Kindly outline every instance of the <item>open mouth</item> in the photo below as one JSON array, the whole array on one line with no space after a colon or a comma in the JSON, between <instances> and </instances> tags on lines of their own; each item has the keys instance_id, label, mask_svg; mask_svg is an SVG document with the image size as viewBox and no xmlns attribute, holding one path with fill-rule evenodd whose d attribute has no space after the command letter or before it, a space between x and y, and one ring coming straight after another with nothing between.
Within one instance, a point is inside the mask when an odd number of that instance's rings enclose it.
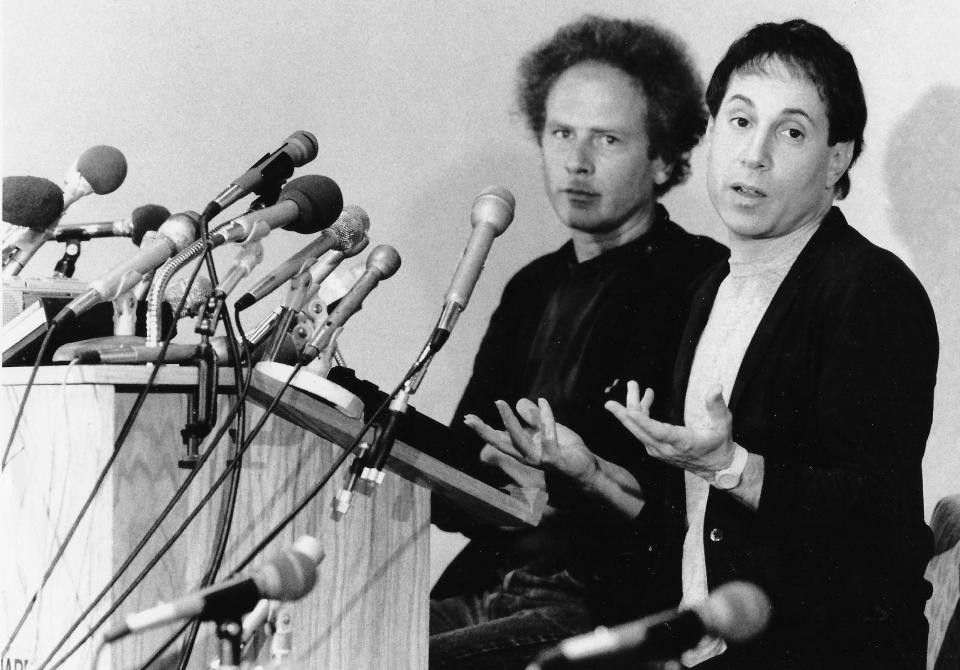
<instances>
[{"instance_id":1,"label":"open mouth","mask_svg":"<svg viewBox=\"0 0 960 670\"><path fill-rule=\"evenodd\" d=\"M735 192L743 196L751 198L759 198L766 197L766 194L761 190L743 183L735 183L731 185L731 189Z\"/></svg>"}]
</instances>

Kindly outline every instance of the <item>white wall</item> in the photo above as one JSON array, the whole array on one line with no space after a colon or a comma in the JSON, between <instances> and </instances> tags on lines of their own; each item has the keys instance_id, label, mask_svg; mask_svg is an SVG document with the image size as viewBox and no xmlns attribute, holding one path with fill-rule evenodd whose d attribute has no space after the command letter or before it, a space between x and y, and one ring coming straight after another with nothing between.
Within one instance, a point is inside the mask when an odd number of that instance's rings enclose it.
<instances>
[{"instance_id":1,"label":"white wall","mask_svg":"<svg viewBox=\"0 0 960 670\"><path fill-rule=\"evenodd\" d=\"M516 222L495 245L480 284L450 343L436 360L414 404L446 422L463 387L483 328L507 278L526 261L557 246L565 238L542 193L536 150L514 110L514 67L522 54L561 25L587 11L652 19L686 38L705 79L729 43L753 23L801 16L821 24L852 50L860 68L870 108L866 151L853 172L853 192L843 207L850 221L870 238L900 254L922 279L937 309L942 342L936 416L925 462L927 510L940 496L960 491L960 460L955 443L960 431L960 237L954 227L960 220L960 54L955 41L960 15L956 0L793 1L787 11L779 1L705 0L664 3L617 1L314 2L285 0L270 3L90 0L8 0L3 3L3 175L35 174L59 182L69 163L88 146L110 143L123 151L130 165L126 183L114 194L80 200L64 220L74 222L121 218L139 205L154 201L176 211L200 208L252 162L299 128L318 136L321 156L298 174L323 173L339 182L347 202L363 205L371 214L373 243L391 243L401 252L403 268L371 296L342 339L343 352L359 374L383 386L392 385L407 367L436 319L443 292L468 234L468 212L474 195L492 183L509 187L518 199ZM724 237L703 189L703 154L696 152L692 180L667 197L674 218L695 231ZM85 243L76 277L89 280L132 249L126 240ZM266 269L306 243L299 235L277 234L267 242ZM36 256L23 276L47 276L63 250L51 243ZM436 569L457 545L443 537L436 544ZM258 322L265 311L252 309L244 325Z\"/></svg>"}]
</instances>

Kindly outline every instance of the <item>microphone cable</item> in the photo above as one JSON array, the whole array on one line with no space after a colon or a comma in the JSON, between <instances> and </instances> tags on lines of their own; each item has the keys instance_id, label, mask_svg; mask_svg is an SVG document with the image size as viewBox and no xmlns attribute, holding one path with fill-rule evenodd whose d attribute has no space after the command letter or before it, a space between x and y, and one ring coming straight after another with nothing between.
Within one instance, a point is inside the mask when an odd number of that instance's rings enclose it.
<instances>
[{"instance_id":1,"label":"microphone cable","mask_svg":"<svg viewBox=\"0 0 960 670\"><path fill-rule=\"evenodd\" d=\"M66 550L68 545L105 480L107 475L118 456L128 433L132 427L131 415L135 419L136 415L146 398L146 393L141 393L117 438L112 453L101 470L91 490L44 573L39 586L27 602L25 609L1 653L5 656L33 608L40 594ZM175 327L175 321L168 326L167 337L159 353L158 360L151 372L145 391L149 388L158 373ZM26 398L37 371L50 335L56 326L55 322L48 331L36 361L18 413L17 422L22 413ZM179 313L183 308L189 292L187 289L182 297L175 313ZM193 283L201 264L196 265L188 283ZM7 449L13 441L12 433Z\"/></svg>"},{"instance_id":2,"label":"microphone cable","mask_svg":"<svg viewBox=\"0 0 960 670\"><path fill-rule=\"evenodd\" d=\"M4 450L2 460L0 460L0 474L5 469L8 461L9 454L25 409L26 402L32 388L40 366L40 363L52 339L52 334L57 326L57 322L51 322L47 330L43 339L37 356L32 367L23 395L20 400L18 407L8 440Z\"/></svg>"}]
</instances>

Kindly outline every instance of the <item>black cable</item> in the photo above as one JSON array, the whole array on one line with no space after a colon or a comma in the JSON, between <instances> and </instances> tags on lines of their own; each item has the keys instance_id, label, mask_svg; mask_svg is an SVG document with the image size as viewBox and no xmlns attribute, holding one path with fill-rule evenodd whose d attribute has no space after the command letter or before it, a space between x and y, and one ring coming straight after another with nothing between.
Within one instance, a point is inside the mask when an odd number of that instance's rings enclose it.
<instances>
[{"instance_id":1,"label":"black cable","mask_svg":"<svg viewBox=\"0 0 960 670\"><path fill-rule=\"evenodd\" d=\"M230 474L236 465L235 461L217 478L207 493L136 578L87 632L50 670L55 670L92 637L95 633L140 583L186 529ZM43 660L37 670L43 670L53 657L83 620L102 598L134 558L134 553L121 567L108 586L96 597L95 601L78 619L49 655ZM252 444L254 439L269 417L282 395L302 366L298 363L288 379L277 393L239 450L239 455L243 455ZM224 434L234 416L230 416L217 432L206 452L201 456L201 461L205 461ZM148 538L154 533L160 522L156 522L147 533ZM243 398L231 410L231 414L236 412ZM143 540L134 551L138 553L145 543ZM162 514L160 521L168 514L172 504ZM191 475L200 470L199 466Z\"/></svg>"},{"instance_id":2,"label":"black cable","mask_svg":"<svg viewBox=\"0 0 960 670\"><path fill-rule=\"evenodd\" d=\"M173 335L173 330L176 326L175 316L168 329L157 360L144 388L141 392L115 442L113 452L102 470L92 489L46 570L37 590L27 603L25 610L4 648L2 655L6 654L33 608L39 595L65 551L75 532L84 517L118 455L137 415L159 371ZM189 288L195 279L200 267L198 263L188 281L187 287L173 315L180 313L189 295ZM46 337L34 366L23 400L25 400L47 345ZM54 321L47 333L48 338L56 325ZM17 417L17 423L23 410L23 401ZM11 440L7 448L12 444L13 434L11 434Z\"/></svg>"},{"instance_id":3,"label":"black cable","mask_svg":"<svg viewBox=\"0 0 960 670\"><path fill-rule=\"evenodd\" d=\"M32 388L41 362L52 339L52 334L57 326L57 322L53 321L49 325L42 342L37 356L35 360L22 397L21 398L8 440L0 464L0 473L6 467L9 454L25 409L26 400Z\"/></svg>"}]
</instances>

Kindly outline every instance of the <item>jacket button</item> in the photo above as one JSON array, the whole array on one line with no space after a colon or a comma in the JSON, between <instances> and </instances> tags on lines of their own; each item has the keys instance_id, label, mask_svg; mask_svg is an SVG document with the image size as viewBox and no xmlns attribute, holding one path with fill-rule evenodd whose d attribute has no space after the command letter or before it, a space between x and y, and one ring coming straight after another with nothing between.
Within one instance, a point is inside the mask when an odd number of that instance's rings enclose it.
<instances>
[{"instance_id":1,"label":"jacket button","mask_svg":"<svg viewBox=\"0 0 960 670\"><path fill-rule=\"evenodd\" d=\"M713 528L709 534L709 539L713 542L720 542L724 539L724 534L722 530L718 528Z\"/></svg>"}]
</instances>

